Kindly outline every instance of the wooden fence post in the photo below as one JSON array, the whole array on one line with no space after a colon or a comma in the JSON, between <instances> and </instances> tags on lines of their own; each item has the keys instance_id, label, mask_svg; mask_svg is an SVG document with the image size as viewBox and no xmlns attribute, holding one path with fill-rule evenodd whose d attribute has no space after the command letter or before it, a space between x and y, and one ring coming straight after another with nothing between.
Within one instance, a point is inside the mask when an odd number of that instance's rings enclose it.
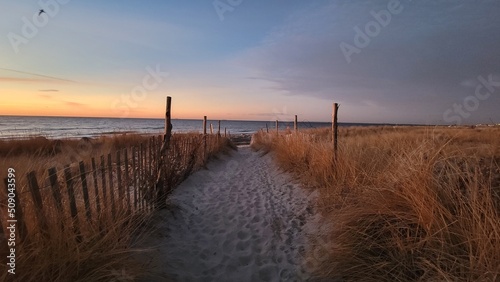
<instances>
[{"instance_id":1,"label":"wooden fence post","mask_svg":"<svg viewBox=\"0 0 500 282\"><path fill-rule=\"evenodd\" d=\"M144 183L145 179L144 174L145 167L144 164L144 147L143 143L140 143L139 152L139 180L140 184L139 195L138 195L141 208L144 212L145 209L145 202Z\"/></svg>"},{"instance_id":2,"label":"wooden fence post","mask_svg":"<svg viewBox=\"0 0 500 282\"><path fill-rule=\"evenodd\" d=\"M55 167L52 167L48 169L49 175L49 180L52 193L52 197L56 206L56 210L57 210L59 218L63 219L65 217L63 208L62 203L61 189L59 185L59 181L57 179L57 171ZM64 220L60 220L60 226L61 230L64 230Z\"/></svg>"},{"instance_id":3,"label":"wooden fence post","mask_svg":"<svg viewBox=\"0 0 500 282\"><path fill-rule=\"evenodd\" d=\"M167 207L166 202L167 195L166 182L166 173L164 167L167 160L166 154L170 148L172 126L171 121L171 97L168 95L167 99L165 119L165 133L163 143L160 149L159 154L156 165L156 175L155 190L156 194L155 205L158 209L163 209ZM156 146L154 151L158 153Z\"/></svg>"},{"instance_id":4,"label":"wooden fence post","mask_svg":"<svg viewBox=\"0 0 500 282\"><path fill-rule=\"evenodd\" d=\"M98 177L98 173L97 175L98 170L95 159L93 156L91 159L92 174L93 180L94 192L96 211L96 216L95 218L98 222L99 229L101 232L104 228L103 219L102 221L101 204L101 198L99 194ZM103 206L104 208L104 204L103 202Z\"/></svg>"},{"instance_id":5,"label":"wooden fence post","mask_svg":"<svg viewBox=\"0 0 500 282\"><path fill-rule=\"evenodd\" d=\"M206 135L207 133L207 116L204 116L203 121L203 135Z\"/></svg>"},{"instance_id":6,"label":"wooden fence post","mask_svg":"<svg viewBox=\"0 0 500 282\"><path fill-rule=\"evenodd\" d=\"M65 218L65 217L62 204L62 197L57 175L57 171L55 167L51 167L53 168L48 169L49 179L50 184L53 198L55 203L56 209L60 218ZM64 220L60 220L60 229L64 231L65 225Z\"/></svg>"},{"instance_id":7,"label":"wooden fence post","mask_svg":"<svg viewBox=\"0 0 500 282\"><path fill-rule=\"evenodd\" d=\"M62 200L60 189L60 188L57 177L57 171L55 167L53 167L48 170L49 175L49 179L52 191L52 195L56 206L56 208L60 215L64 214L63 213Z\"/></svg>"},{"instance_id":8,"label":"wooden fence post","mask_svg":"<svg viewBox=\"0 0 500 282\"><path fill-rule=\"evenodd\" d=\"M134 156L135 161L134 170L134 174L136 179L136 183L135 187L134 192L135 193L134 198L136 202L135 207L136 207L136 211L139 211L141 209L141 205L140 190L142 185L141 176L141 154L139 145L135 146L134 145L135 151L135 158Z\"/></svg>"},{"instance_id":9,"label":"wooden fence post","mask_svg":"<svg viewBox=\"0 0 500 282\"><path fill-rule=\"evenodd\" d=\"M121 167L121 154L120 150L116 150L116 163L117 179L117 183L116 190L118 190L118 194L117 207L119 212L121 212L123 208L123 203L124 197L123 192L122 181L121 172L122 174Z\"/></svg>"},{"instance_id":10,"label":"wooden fence post","mask_svg":"<svg viewBox=\"0 0 500 282\"><path fill-rule=\"evenodd\" d=\"M149 204L149 210L151 211L155 202L153 197L153 193L152 178L151 180L152 174L152 148L151 139L149 138L147 142L146 153L146 166L147 168L146 173L147 181L146 179L147 185L147 192Z\"/></svg>"},{"instance_id":11,"label":"wooden fence post","mask_svg":"<svg viewBox=\"0 0 500 282\"><path fill-rule=\"evenodd\" d=\"M74 192L73 181L71 173L71 170L69 165L65 165L64 168L65 181L66 181L67 188L69 200L70 210L71 216L73 220L73 228L76 235L77 242L81 242L82 241L82 237L80 231L79 221L77 208L76 204L76 200Z\"/></svg>"},{"instance_id":12,"label":"wooden fence post","mask_svg":"<svg viewBox=\"0 0 500 282\"><path fill-rule=\"evenodd\" d=\"M279 122L280 121L276 120L276 133L279 134Z\"/></svg>"},{"instance_id":13,"label":"wooden fence post","mask_svg":"<svg viewBox=\"0 0 500 282\"><path fill-rule=\"evenodd\" d=\"M213 125L214 124L210 123L210 135L214 134L213 133Z\"/></svg>"},{"instance_id":14,"label":"wooden fence post","mask_svg":"<svg viewBox=\"0 0 500 282\"><path fill-rule=\"evenodd\" d=\"M338 103L334 103L333 106L332 125L332 131L333 137L332 139L334 147L334 152L335 160L337 157L337 148L338 130L338 125L337 120L338 110L339 106Z\"/></svg>"},{"instance_id":15,"label":"wooden fence post","mask_svg":"<svg viewBox=\"0 0 500 282\"><path fill-rule=\"evenodd\" d=\"M149 207L149 201L148 196L149 198L148 189L149 182L148 178L148 174L147 155L148 149L147 147L148 145L146 141L143 145L142 149L143 165L142 170L143 178L142 182L143 184L142 193L143 199L144 211L148 211Z\"/></svg>"},{"instance_id":16,"label":"wooden fence post","mask_svg":"<svg viewBox=\"0 0 500 282\"><path fill-rule=\"evenodd\" d=\"M203 164L204 166L206 162L207 150L207 116L204 116L203 125Z\"/></svg>"},{"instance_id":17,"label":"wooden fence post","mask_svg":"<svg viewBox=\"0 0 500 282\"><path fill-rule=\"evenodd\" d=\"M85 165L83 161L79 161L79 165L81 182L85 208L86 212L86 216L88 221L91 222L91 210L88 189L86 177Z\"/></svg>"},{"instance_id":18,"label":"wooden fence post","mask_svg":"<svg viewBox=\"0 0 500 282\"><path fill-rule=\"evenodd\" d=\"M147 151L146 155L147 159L146 165L147 164L147 184L149 204L150 211L152 211L154 207L155 202L154 193L154 189L151 177L152 177L152 168L153 170L152 161L152 146L151 139L148 139L147 146Z\"/></svg>"},{"instance_id":19,"label":"wooden fence post","mask_svg":"<svg viewBox=\"0 0 500 282\"><path fill-rule=\"evenodd\" d=\"M155 163L157 167L160 161L161 151L164 141L164 136L153 136L154 142L154 146L153 150L155 157Z\"/></svg>"},{"instance_id":20,"label":"wooden fence post","mask_svg":"<svg viewBox=\"0 0 500 282\"><path fill-rule=\"evenodd\" d=\"M100 211L101 210L100 205L100 199L98 185L97 173L97 169L95 159L93 156L91 159L92 172L94 189L94 195L96 203L96 207L97 219L99 219Z\"/></svg>"},{"instance_id":21,"label":"wooden fence post","mask_svg":"<svg viewBox=\"0 0 500 282\"><path fill-rule=\"evenodd\" d=\"M115 194L115 191L113 183L113 176L112 157L110 153L109 153L107 157L107 165L109 181L109 191L111 206L113 220L116 215L116 210L114 198Z\"/></svg>"},{"instance_id":22,"label":"wooden fence post","mask_svg":"<svg viewBox=\"0 0 500 282\"><path fill-rule=\"evenodd\" d=\"M133 147L132 148L132 158L133 178L133 184L134 182L133 188L134 186L133 192L133 196L134 202L133 207L134 205L134 211L137 212L138 204L137 206L138 198L138 182L137 173L140 168L137 166L136 168L136 161L137 151L137 147L135 146Z\"/></svg>"},{"instance_id":23,"label":"wooden fence post","mask_svg":"<svg viewBox=\"0 0 500 282\"><path fill-rule=\"evenodd\" d=\"M218 120L218 130L217 134L220 138L221 134L221 120Z\"/></svg>"},{"instance_id":24,"label":"wooden fence post","mask_svg":"<svg viewBox=\"0 0 500 282\"><path fill-rule=\"evenodd\" d=\"M43 208L43 204L40 192L40 190L36 177L34 170L27 174L29 188L32 196L36 214L36 216L38 219L40 230L44 236L48 236L48 229L47 220L44 213Z\"/></svg>"},{"instance_id":25,"label":"wooden fence post","mask_svg":"<svg viewBox=\"0 0 500 282\"><path fill-rule=\"evenodd\" d=\"M152 149L151 138L148 138L146 142L145 149L146 170L146 180L148 187L148 191L151 191L152 189L151 185L152 167Z\"/></svg>"},{"instance_id":26,"label":"wooden fence post","mask_svg":"<svg viewBox=\"0 0 500 282\"><path fill-rule=\"evenodd\" d=\"M296 134L298 130L298 120L297 115L295 115L294 122L294 130Z\"/></svg>"},{"instance_id":27,"label":"wooden fence post","mask_svg":"<svg viewBox=\"0 0 500 282\"><path fill-rule=\"evenodd\" d=\"M171 100L172 100L170 96L167 96L166 106L165 121L165 132L164 141L170 142L172 128L171 119Z\"/></svg>"},{"instance_id":28,"label":"wooden fence post","mask_svg":"<svg viewBox=\"0 0 500 282\"><path fill-rule=\"evenodd\" d=\"M125 184L125 190L127 202L127 213L130 214L131 214L131 202L130 191L129 174L128 151L126 147L124 150L124 161L125 169L124 173L125 179L124 178Z\"/></svg>"},{"instance_id":29,"label":"wooden fence post","mask_svg":"<svg viewBox=\"0 0 500 282\"><path fill-rule=\"evenodd\" d=\"M100 157L100 161L101 179L102 185L103 203L103 209L107 208L105 207L108 206L109 206L107 200L106 182L105 167L105 159L104 155L101 155Z\"/></svg>"}]
</instances>

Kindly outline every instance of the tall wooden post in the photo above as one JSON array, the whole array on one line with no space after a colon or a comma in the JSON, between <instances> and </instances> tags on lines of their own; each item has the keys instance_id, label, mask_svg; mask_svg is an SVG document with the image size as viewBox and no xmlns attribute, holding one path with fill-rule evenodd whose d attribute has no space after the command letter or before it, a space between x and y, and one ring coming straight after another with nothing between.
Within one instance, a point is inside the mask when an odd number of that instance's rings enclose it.
<instances>
[{"instance_id":1,"label":"tall wooden post","mask_svg":"<svg viewBox=\"0 0 500 282\"><path fill-rule=\"evenodd\" d=\"M165 119L165 129L164 142L169 144L170 142L171 133L172 129L171 118L171 97L169 96L167 96L166 112Z\"/></svg>"},{"instance_id":2,"label":"tall wooden post","mask_svg":"<svg viewBox=\"0 0 500 282\"><path fill-rule=\"evenodd\" d=\"M207 133L207 116L204 116L203 123L203 135L206 135Z\"/></svg>"},{"instance_id":3,"label":"tall wooden post","mask_svg":"<svg viewBox=\"0 0 500 282\"><path fill-rule=\"evenodd\" d=\"M216 141L217 139L217 146L220 142L221 134L221 122L222 121L218 120L218 128L217 133L216 137L217 135Z\"/></svg>"},{"instance_id":4,"label":"tall wooden post","mask_svg":"<svg viewBox=\"0 0 500 282\"><path fill-rule=\"evenodd\" d=\"M156 191L156 208L163 209L167 207L166 202L167 192L167 188L165 184L165 164L166 154L168 150L170 145L171 133L172 129L171 118L171 97L167 96L166 104L165 125L165 131L163 143L160 150L160 158L157 164L156 170L157 176L156 182L154 187Z\"/></svg>"},{"instance_id":5,"label":"tall wooden post","mask_svg":"<svg viewBox=\"0 0 500 282\"><path fill-rule=\"evenodd\" d=\"M298 122L297 115L295 115L294 124L294 131L297 132L298 130Z\"/></svg>"},{"instance_id":6,"label":"tall wooden post","mask_svg":"<svg viewBox=\"0 0 500 282\"><path fill-rule=\"evenodd\" d=\"M213 132L213 125L214 124L210 123L210 133L212 136Z\"/></svg>"},{"instance_id":7,"label":"tall wooden post","mask_svg":"<svg viewBox=\"0 0 500 282\"><path fill-rule=\"evenodd\" d=\"M204 116L203 125L203 147L204 145L203 154L203 165L205 165L207 153L206 151L207 149L207 116Z\"/></svg>"},{"instance_id":8,"label":"tall wooden post","mask_svg":"<svg viewBox=\"0 0 500 282\"><path fill-rule=\"evenodd\" d=\"M280 121L276 120L276 133L279 134L279 122Z\"/></svg>"},{"instance_id":9,"label":"tall wooden post","mask_svg":"<svg viewBox=\"0 0 500 282\"><path fill-rule=\"evenodd\" d=\"M334 103L333 105L332 124L332 140L334 148L334 153L336 159L337 157L337 147L338 131L338 127L337 118L338 110L339 106L338 103Z\"/></svg>"}]
</instances>

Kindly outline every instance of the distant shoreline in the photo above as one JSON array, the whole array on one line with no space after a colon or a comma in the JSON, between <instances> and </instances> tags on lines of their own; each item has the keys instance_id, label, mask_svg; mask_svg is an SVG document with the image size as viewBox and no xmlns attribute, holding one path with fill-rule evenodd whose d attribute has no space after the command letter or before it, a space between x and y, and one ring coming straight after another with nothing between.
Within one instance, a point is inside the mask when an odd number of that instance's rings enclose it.
<instances>
[{"instance_id":1,"label":"distant shoreline","mask_svg":"<svg viewBox=\"0 0 500 282\"><path fill-rule=\"evenodd\" d=\"M164 118L158 118L136 117L123 118L117 117L86 117L64 116L34 116L12 115L0 115L0 119L5 117L22 118L52 118L75 119L104 119L127 120L164 120ZM372 125L379 125L410 126L433 126L433 124L427 124L405 123L380 123L358 122L339 122L339 124L343 124ZM231 119L213 119L208 116L208 121L234 122L259 122L274 123L276 120L253 120ZM331 121L299 120L299 123L320 123L331 124ZM189 121L202 121L202 118L172 118L172 121L180 120ZM290 117L290 120L280 120L280 122L294 122Z\"/></svg>"},{"instance_id":2,"label":"distant shoreline","mask_svg":"<svg viewBox=\"0 0 500 282\"><path fill-rule=\"evenodd\" d=\"M86 134L59 136L52 136L49 134L38 133L30 134L21 134L16 136L10 135L2 135L0 132L0 141L31 140L29 139L43 138L51 140L78 140L84 138L90 138L92 139L104 137L109 137L125 135L135 135L152 136L163 135L163 129L158 129L155 131L143 132L135 130L127 130L105 131ZM500 125L430 125L396 124L372 124L368 123L362 124L358 123L354 124L348 123L339 123L339 127L416 127L439 128L449 127L464 128L500 127ZM229 131L225 132L238 143L249 144L252 135L262 130L266 130L266 126L253 130L246 130L234 132ZM332 123L324 123L324 126L317 126L321 123L315 123L316 126L307 126L307 122L299 122L299 130L318 128L330 128ZM173 134L194 133L201 134L203 130L176 130L175 125L173 129ZM280 131L293 130L293 122L282 122L280 125ZM275 131L275 125L269 125L268 132ZM220 135L224 135L224 131L222 130ZM215 130L213 134L218 134Z\"/></svg>"},{"instance_id":3,"label":"distant shoreline","mask_svg":"<svg viewBox=\"0 0 500 282\"><path fill-rule=\"evenodd\" d=\"M51 139L74 138L88 137L91 138L109 134L163 134L165 124L163 119L139 119L133 118L127 119L105 118L80 118L72 117L68 118L58 117L34 117L0 116L0 139L22 139L38 137L42 136ZM252 121L220 120L220 127L221 134L225 132L233 134L252 134L266 128L270 130L275 128L275 121ZM173 133L202 132L202 120L178 119L172 119ZM298 125L300 129L308 128L331 127L331 122L299 121ZM401 124L348 123L339 123L340 127L351 126L401 126ZM211 124L215 134L219 129L219 120L208 120L207 128L208 132ZM293 127L293 121L279 121L280 130L285 130ZM417 126L415 125L405 125L408 126Z\"/></svg>"}]
</instances>

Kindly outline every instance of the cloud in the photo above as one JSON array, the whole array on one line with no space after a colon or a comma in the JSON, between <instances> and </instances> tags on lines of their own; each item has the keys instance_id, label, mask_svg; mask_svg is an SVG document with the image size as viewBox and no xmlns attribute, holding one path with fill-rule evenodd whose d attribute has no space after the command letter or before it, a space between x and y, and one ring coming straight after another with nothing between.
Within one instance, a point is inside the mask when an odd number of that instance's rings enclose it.
<instances>
[{"instance_id":1,"label":"cloud","mask_svg":"<svg viewBox=\"0 0 500 282\"><path fill-rule=\"evenodd\" d=\"M293 115L286 113L272 112L268 112L266 113L249 113L246 115L253 116L259 116L272 117L287 116L291 116Z\"/></svg>"},{"instance_id":2,"label":"cloud","mask_svg":"<svg viewBox=\"0 0 500 282\"><path fill-rule=\"evenodd\" d=\"M59 77L50 76L26 71L12 69L6 68L0 68L0 70L6 71L8 72L20 74L38 78L39 79L31 78L19 78L21 77L12 78L13 80L11 81L51 81L66 82L75 83L76 81L71 80Z\"/></svg>"},{"instance_id":3,"label":"cloud","mask_svg":"<svg viewBox=\"0 0 500 282\"><path fill-rule=\"evenodd\" d=\"M59 90L55 89L43 89L39 90L39 92L59 92Z\"/></svg>"},{"instance_id":4,"label":"cloud","mask_svg":"<svg viewBox=\"0 0 500 282\"><path fill-rule=\"evenodd\" d=\"M39 97L43 99L48 100L55 102L56 102L60 105L61 105L72 107L85 108L89 105L82 103L70 101L67 101L59 99L58 98L60 97L55 96L52 94L38 94L38 98Z\"/></svg>"},{"instance_id":5,"label":"cloud","mask_svg":"<svg viewBox=\"0 0 500 282\"><path fill-rule=\"evenodd\" d=\"M82 103L67 101L65 101L64 104L68 106L75 107L86 107L87 105Z\"/></svg>"},{"instance_id":6,"label":"cloud","mask_svg":"<svg viewBox=\"0 0 500 282\"><path fill-rule=\"evenodd\" d=\"M48 94L38 94L38 97L45 99L52 99L53 97L52 95Z\"/></svg>"},{"instance_id":7,"label":"cloud","mask_svg":"<svg viewBox=\"0 0 500 282\"><path fill-rule=\"evenodd\" d=\"M377 12L386 8L387 3L382 4L369 1L330 1L326 4L291 16L287 22L271 31L260 45L246 51L235 60L237 64L246 68L248 78L271 82L273 88L289 95L303 95L361 105L366 100L383 110L405 115L412 111L433 112L434 118L439 119L443 110L456 100L470 94L470 88L464 87L479 75L486 75L500 72L500 38L495 35L500 25L500 4L492 1L481 1L472 3L464 1L427 1L411 2L400 0L404 8L400 14L393 16L391 22L383 28L378 36L371 38L370 44L352 57L352 62L348 64L339 46L343 42L354 45L355 26L363 28L369 22L374 20L371 11Z\"/></svg>"},{"instance_id":8,"label":"cloud","mask_svg":"<svg viewBox=\"0 0 500 282\"><path fill-rule=\"evenodd\" d=\"M11 77L0 77L0 82L10 83L11 82L20 82L31 83L42 82L46 81L45 79L33 78L12 77Z\"/></svg>"}]
</instances>

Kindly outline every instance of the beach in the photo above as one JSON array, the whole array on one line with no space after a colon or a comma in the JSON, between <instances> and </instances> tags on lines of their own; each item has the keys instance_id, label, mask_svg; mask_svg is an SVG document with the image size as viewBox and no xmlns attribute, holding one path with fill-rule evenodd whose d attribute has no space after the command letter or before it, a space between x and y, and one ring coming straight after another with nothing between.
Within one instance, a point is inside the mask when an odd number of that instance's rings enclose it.
<instances>
[{"instance_id":1,"label":"beach","mask_svg":"<svg viewBox=\"0 0 500 282\"><path fill-rule=\"evenodd\" d=\"M207 165L207 170L202 170L195 173L175 190L168 200L173 209L159 212L154 218L153 223L158 229L142 247L154 250L140 255L140 261L152 261L142 281L163 281L168 278L178 281L304 281L309 279L310 275L303 264L303 259L307 246L307 236L316 232L313 222L315 198L317 194L303 189L290 175L278 169L272 160L271 156L252 151L249 146L239 146L238 151L231 152L230 156L223 156Z\"/></svg>"},{"instance_id":2,"label":"beach","mask_svg":"<svg viewBox=\"0 0 500 282\"><path fill-rule=\"evenodd\" d=\"M475 280L494 281L498 274L498 211L500 207L500 127L403 127L381 126L377 127L343 127L338 130L338 150L334 147L331 128L273 132L260 131L254 134L235 134L228 138L214 134L173 134L162 160L162 136L122 134L97 138L1 140L2 178L15 179L16 187L8 191L16 201L16 255L25 259L16 261L17 268L34 270L19 274L23 281L35 281L39 275L54 278L53 265L65 265L58 274L63 282L81 279L92 281L357 281L368 277L378 280L455 280L463 276ZM2 226L7 222L7 201L2 199ZM5 258L10 250L2 246L0 252Z\"/></svg>"},{"instance_id":3,"label":"beach","mask_svg":"<svg viewBox=\"0 0 500 282\"><path fill-rule=\"evenodd\" d=\"M500 1L398 1L254 1L232 0L192 1L98 1L2 1L0 87L0 281L102 282L145 281L217 282L500 281L500 12Z\"/></svg>"}]
</instances>

